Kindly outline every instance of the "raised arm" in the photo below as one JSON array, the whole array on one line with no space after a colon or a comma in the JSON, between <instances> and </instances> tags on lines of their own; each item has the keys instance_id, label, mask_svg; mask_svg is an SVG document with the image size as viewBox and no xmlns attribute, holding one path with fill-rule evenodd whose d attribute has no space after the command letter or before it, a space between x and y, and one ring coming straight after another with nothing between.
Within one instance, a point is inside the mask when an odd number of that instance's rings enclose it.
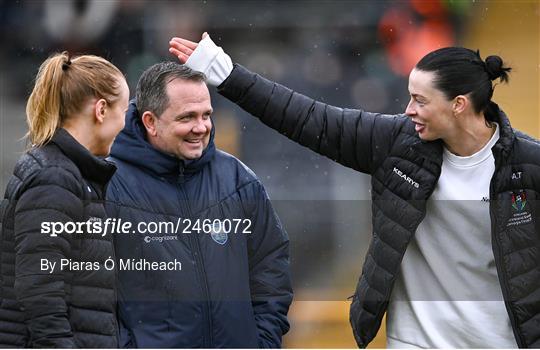
<instances>
[{"instance_id":1,"label":"raised arm","mask_svg":"<svg viewBox=\"0 0 540 350\"><path fill-rule=\"evenodd\" d=\"M389 150L397 132L397 116L387 116L368 112L358 109L347 109L335 107L312 99L262 77L237 64L233 65L229 57L206 36L199 44L180 38L173 38L170 42L170 52L191 68L206 73L210 85L217 85L220 93L266 124L294 141L299 143L346 166L365 173L372 173L377 159L382 159Z\"/></svg>"}]
</instances>

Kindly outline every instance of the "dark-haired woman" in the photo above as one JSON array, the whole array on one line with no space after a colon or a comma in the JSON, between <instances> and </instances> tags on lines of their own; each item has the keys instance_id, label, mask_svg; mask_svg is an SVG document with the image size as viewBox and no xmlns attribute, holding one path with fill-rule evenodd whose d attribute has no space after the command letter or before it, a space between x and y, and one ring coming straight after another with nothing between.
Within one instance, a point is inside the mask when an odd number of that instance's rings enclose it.
<instances>
[{"instance_id":1,"label":"dark-haired woman","mask_svg":"<svg viewBox=\"0 0 540 350\"><path fill-rule=\"evenodd\" d=\"M14 173L7 186L2 215L0 279L0 347L116 348L117 343L115 271L104 268L105 260L115 258L111 235L103 235L93 231L99 222L106 220L103 202L107 184L116 168L101 158L109 153L114 138L124 126L124 116L128 106L129 90L123 75L113 64L100 57L88 55L70 58L67 53L52 55L41 65L26 109L31 147L17 162Z\"/></svg>"},{"instance_id":2,"label":"dark-haired woman","mask_svg":"<svg viewBox=\"0 0 540 350\"><path fill-rule=\"evenodd\" d=\"M443 48L430 53L420 60L409 76L410 101L404 115L384 115L330 106L294 92L232 63L231 59L206 36L199 44L178 37L170 40L170 52L193 69L203 71L222 94L268 125L297 142L348 167L372 175L373 237L351 306L350 320L358 346L365 347L374 337L387 310L387 341L389 347L453 348L540 347L540 184L540 146L537 141L512 129L507 117L492 100L493 80L507 81L510 68L505 67L500 56L489 56L484 62L478 52L458 47Z\"/></svg>"}]
</instances>

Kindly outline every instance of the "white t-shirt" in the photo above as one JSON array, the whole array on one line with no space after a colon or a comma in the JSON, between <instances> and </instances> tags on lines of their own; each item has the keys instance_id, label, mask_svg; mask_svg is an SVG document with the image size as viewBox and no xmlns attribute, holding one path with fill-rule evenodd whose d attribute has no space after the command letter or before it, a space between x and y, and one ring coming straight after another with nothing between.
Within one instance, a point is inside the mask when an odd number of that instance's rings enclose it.
<instances>
[{"instance_id":1,"label":"white t-shirt","mask_svg":"<svg viewBox=\"0 0 540 350\"><path fill-rule=\"evenodd\" d=\"M517 348L504 302L497 274L491 240L491 223L489 209L489 185L495 169L494 158L491 149L500 137L498 125L494 135L484 147L472 156L459 157L444 149L441 177L427 205L427 212L404 256L399 277L396 281L387 312L387 344L389 348Z\"/></svg>"}]
</instances>

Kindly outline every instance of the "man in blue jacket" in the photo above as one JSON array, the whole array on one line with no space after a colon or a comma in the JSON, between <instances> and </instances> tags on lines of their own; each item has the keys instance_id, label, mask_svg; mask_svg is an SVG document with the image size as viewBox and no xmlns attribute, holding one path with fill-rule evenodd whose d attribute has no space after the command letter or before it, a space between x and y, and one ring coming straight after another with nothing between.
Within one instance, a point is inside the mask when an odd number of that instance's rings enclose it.
<instances>
[{"instance_id":1,"label":"man in blue jacket","mask_svg":"<svg viewBox=\"0 0 540 350\"><path fill-rule=\"evenodd\" d=\"M282 336L289 330L287 314L292 298L289 268L288 237L273 209L264 188L253 172L237 159L215 147L211 100L203 75L177 63L157 63L145 71L138 82L135 101L131 102L124 129L116 139L110 156L119 168L108 187L109 215L132 224L133 232L115 234L115 240L119 287L119 318L122 346L152 348L211 347L281 347Z\"/></svg>"}]
</instances>

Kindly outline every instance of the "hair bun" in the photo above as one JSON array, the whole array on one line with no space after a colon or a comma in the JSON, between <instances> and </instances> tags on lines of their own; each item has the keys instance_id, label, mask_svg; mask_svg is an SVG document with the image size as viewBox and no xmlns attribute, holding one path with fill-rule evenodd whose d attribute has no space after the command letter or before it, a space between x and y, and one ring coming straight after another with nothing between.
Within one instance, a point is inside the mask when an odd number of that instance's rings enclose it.
<instances>
[{"instance_id":1,"label":"hair bun","mask_svg":"<svg viewBox=\"0 0 540 350\"><path fill-rule=\"evenodd\" d=\"M485 60L486 70L490 79L493 80L500 78L504 82L508 81L508 74L511 70L511 68L502 66L504 65L502 58L493 54L492 56L488 56Z\"/></svg>"}]
</instances>

